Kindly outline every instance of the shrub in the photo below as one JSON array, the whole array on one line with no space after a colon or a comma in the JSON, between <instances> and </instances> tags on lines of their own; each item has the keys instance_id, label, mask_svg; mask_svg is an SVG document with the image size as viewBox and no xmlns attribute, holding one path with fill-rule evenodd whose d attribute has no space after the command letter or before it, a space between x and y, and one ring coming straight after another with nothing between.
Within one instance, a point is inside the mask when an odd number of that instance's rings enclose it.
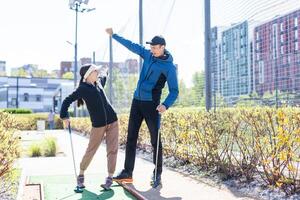
<instances>
[{"instance_id":1,"label":"shrub","mask_svg":"<svg viewBox=\"0 0 300 200\"><path fill-rule=\"evenodd\" d=\"M42 140L42 141L35 143L31 144L29 148L29 156L32 157L39 157L43 155L44 156L48 157L55 156L57 151L57 146L56 139L52 137L47 137Z\"/></svg>"},{"instance_id":2,"label":"shrub","mask_svg":"<svg viewBox=\"0 0 300 200\"><path fill-rule=\"evenodd\" d=\"M0 199L17 199L17 195L19 179L20 179L21 171L18 169L12 169L9 173L2 177L0 177Z\"/></svg>"},{"instance_id":3,"label":"shrub","mask_svg":"<svg viewBox=\"0 0 300 200\"><path fill-rule=\"evenodd\" d=\"M4 111L2 112L6 112L12 114L31 114L32 112L32 110L30 109L12 108L7 108L2 110Z\"/></svg>"},{"instance_id":4,"label":"shrub","mask_svg":"<svg viewBox=\"0 0 300 200\"><path fill-rule=\"evenodd\" d=\"M256 112L248 113L244 115L250 125L251 123L251 131L254 136L254 142L252 147L256 152L258 160L258 164L257 168L262 178L267 184L281 188L289 195L295 193L300 192L300 177L299 173L300 167L299 168L300 160L299 152L300 146L300 116L299 109L295 110L291 108L282 108L277 110L274 109L256 110Z\"/></svg>"},{"instance_id":5,"label":"shrub","mask_svg":"<svg viewBox=\"0 0 300 200\"><path fill-rule=\"evenodd\" d=\"M14 115L16 121L18 125L18 129L21 130L36 130L37 128L37 120L45 120L46 122L46 127L48 127L47 116L49 115L45 114L17 114L19 115ZM58 129L62 129L63 127L62 121L57 114L55 117L55 128Z\"/></svg>"},{"instance_id":6,"label":"shrub","mask_svg":"<svg viewBox=\"0 0 300 200\"><path fill-rule=\"evenodd\" d=\"M228 108L220 109L215 112L207 112L202 109L171 109L162 116L160 131L164 148L164 156L171 156L185 164L191 163L203 169L210 170L223 174L226 179L234 177L243 180L251 181L258 173L266 184L280 188L288 194L300 192L300 108L284 108L278 109L265 107L253 108L240 108ZM151 150L150 135L147 128L143 122L139 134L138 147L147 150ZM88 118L71 119L72 128L84 133L89 134L91 126ZM120 127L120 144L126 144L127 129L128 123L128 115L123 114L118 116Z\"/></svg>"},{"instance_id":7,"label":"shrub","mask_svg":"<svg viewBox=\"0 0 300 200\"><path fill-rule=\"evenodd\" d=\"M19 141L18 136L14 134L14 131L17 126L17 125L14 119L10 114L2 112L0 112L0 167L0 181L3 185L0 189L2 194L3 193L10 192L11 188L11 184L5 184L11 182L13 175L12 171L13 169L13 165L16 159L18 158L20 154Z\"/></svg>"},{"instance_id":8,"label":"shrub","mask_svg":"<svg viewBox=\"0 0 300 200\"><path fill-rule=\"evenodd\" d=\"M45 138L45 139L43 143L44 144L43 147L43 155L47 157L55 156L57 151L57 148L56 139L52 137L49 137Z\"/></svg>"},{"instance_id":9,"label":"shrub","mask_svg":"<svg viewBox=\"0 0 300 200\"><path fill-rule=\"evenodd\" d=\"M32 157L40 157L42 154L42 149L40 145L41 144L35 143L33 144L31 144L29 148L29 156Z\"/></svg>"}]
</instances>

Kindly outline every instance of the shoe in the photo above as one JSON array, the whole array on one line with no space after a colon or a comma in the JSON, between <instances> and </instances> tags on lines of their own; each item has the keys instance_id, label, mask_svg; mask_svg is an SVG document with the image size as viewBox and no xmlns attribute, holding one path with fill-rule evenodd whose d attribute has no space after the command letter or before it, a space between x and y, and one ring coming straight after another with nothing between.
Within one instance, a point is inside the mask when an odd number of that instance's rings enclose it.
<instances>
[{"instance_id":1,"label":"shoe","mask_svg":"<svg viewBox=\"0 0 300 200\"><path fill-rule=\"evenodd\" d=\"M84 181L84 175L78 175L77 180L77 187L81 189L85 188Z\"/></svg>"},{"instance_id":2,"label":"shoe","mask_svg":"<svg viewBox=\"0 0 300 200\"><path fill-rule=\"evenodd\" d=\"M110 188L113 182L113 178L112 177L108 177L105 179L105 183L100 185L102 186L101 187L105 190L110 190Z\"/></svg>"},{"instance_id":3,"label":"shoe","mask_svg":"<svg viewBox=\"0 0 300 200\"><path fill-rule=\"evenodd\" d=\"M124 182L131 183L133 182L132 175L133 174L126 172L128 171L123 170L115 177L113 177L114 182L115 181L119 181Z\"/></svg>"}]
</instances>

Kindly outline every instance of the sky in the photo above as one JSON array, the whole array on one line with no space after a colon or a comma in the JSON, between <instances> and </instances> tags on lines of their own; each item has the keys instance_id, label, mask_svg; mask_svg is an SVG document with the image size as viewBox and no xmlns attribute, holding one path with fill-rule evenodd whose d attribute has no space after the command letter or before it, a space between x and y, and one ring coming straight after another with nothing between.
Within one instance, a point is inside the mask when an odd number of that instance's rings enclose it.
<instances>
[{"instance_id":1,"label":"sky","mask_svg":"<svg viewBox=\"0 0 300 200\"><path fill-rule=\"evenodd\" d=\"M69 9L68 0L0 0L1 11L0 16L0 60L6 61L7 70L13 67L19 67L25 64L38 64L40 68L50 70L59 69L60 61L74 60L74 47L68 41L74 44L75 28L75 12ZM172 54L179 67L179 79L183 79L189 85L194 72L204 70L204 0L144 0L144 42L150 40L155 35L163 35L167 43L166 47ZM96 10L86 13L79 13L78 30L78 58L85 57L92 57L92 52L96 51L96 60L108 61L108 36L105 32L105 28L111 27L122 36L138 43L138 0L89 0L88 8L96 8ZM300 7L300 0L211 0L211 26L228 26L246 19L261 21ZM113 47L114 61L121 62L128 58L138 58L115 41Z\"/></svg>"}]
</instances>

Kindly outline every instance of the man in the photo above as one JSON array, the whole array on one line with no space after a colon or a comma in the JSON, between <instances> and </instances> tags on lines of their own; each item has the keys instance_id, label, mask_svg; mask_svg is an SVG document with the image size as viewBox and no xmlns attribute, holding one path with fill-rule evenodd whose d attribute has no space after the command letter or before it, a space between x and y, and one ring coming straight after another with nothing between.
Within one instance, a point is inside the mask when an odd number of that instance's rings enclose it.
<instances>
[{"instance_id":1,"label":"man","mask_svg":"<svg viewBox=\"0 0 300 200\"><path fill-rule=\"evenodd\" d=\"M48 115L48 117L49 129L52 130L55 128L55 123L54 118L55 120L55 114L51 108Z\"/></svg>"},{"instance_id":2,"label":"man","mask_svg":"<svg viewBox=\"0 0 300 200\"><path fill-rule=\"evenodd\" d=\"M114 33L111 27L105 30L115 40L130 50L143 58L144 62L140 73L138 82L135 90L130 112L126 149L126 154L124 168L118 176L114 177L114 180L118 180L132 182L132 175L134 168L136 152L136 146L138 137L138 133L143 120L144 118L150 133L151 140L151 144L154 150L153 153L153 162L155 165L156 159L157 143L157 139L160 120L160 114L164 113L175 101L178 95L178 84L176 71L171 54L165 49L166 44L165 39L161 36L156 36L149 42L146 43L150 45L150 50L145 49L143 46L136 44ZM161 140L159 140L157 172L156 180L154 180L154 170L153 173L153 180L160 184L162 169L162 147ZM169 93L166 99L160 104L161 93L165 85L166 81L169 89Z\"/></svg>"}]
</instances>

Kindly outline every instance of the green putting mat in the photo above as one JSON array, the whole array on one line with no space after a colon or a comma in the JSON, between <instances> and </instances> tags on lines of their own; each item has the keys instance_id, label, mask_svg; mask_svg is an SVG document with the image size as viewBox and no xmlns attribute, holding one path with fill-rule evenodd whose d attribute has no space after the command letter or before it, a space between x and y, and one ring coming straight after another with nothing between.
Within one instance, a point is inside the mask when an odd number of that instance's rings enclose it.
<instances>
[{"instance_id":1,"label":"green putting mat","mask_svg":"<svg viewBox=\"0 0 300 200\"><path fill-rule=\"evenodd\" d=\"M136 199L132 195L116 183L113 184L112 189L113 190L105 191L99 186L104 182L105 175L93 174L85 175L85 185L86 187L82 193L75 194L74 190L76 185L75 182L75 176L69 175L40 176L33 176L29 177L29 183L43 183L44 194L45 200L89 200L100 199L98 200L113 199L119 200Z\"/></svg>"}]
</instances>

